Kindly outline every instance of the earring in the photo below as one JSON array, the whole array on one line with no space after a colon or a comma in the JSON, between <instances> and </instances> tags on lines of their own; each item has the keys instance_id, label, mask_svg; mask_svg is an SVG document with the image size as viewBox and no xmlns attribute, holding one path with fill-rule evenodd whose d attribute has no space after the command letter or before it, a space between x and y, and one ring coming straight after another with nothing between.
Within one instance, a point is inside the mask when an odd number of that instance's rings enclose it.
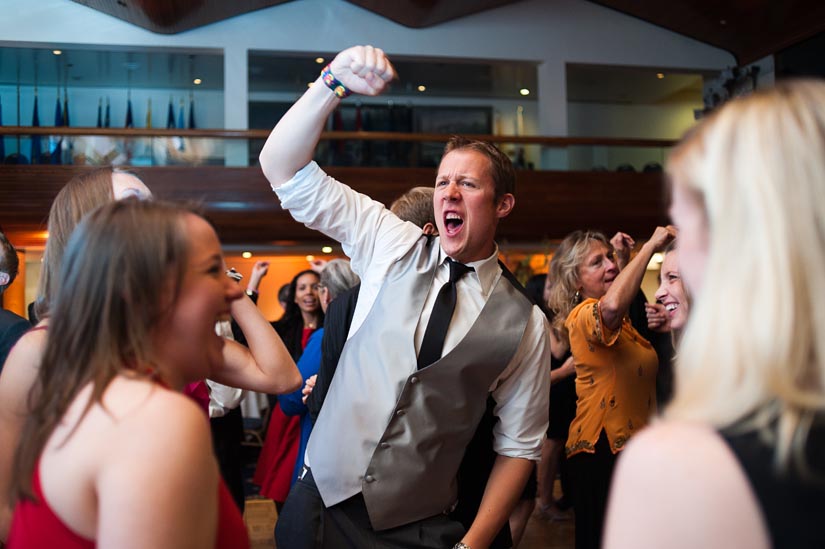
<instances>
[{"instance_id":1,"label":"earring","mask_svg":"<svg viewBox=\"0 0 825 549\"><path fill-rule=\"evenodd\" d=\"M579 303L582 301L580 290L577 289L574 295L574 303L578 304Z\"/></svg>"}]
</instances>

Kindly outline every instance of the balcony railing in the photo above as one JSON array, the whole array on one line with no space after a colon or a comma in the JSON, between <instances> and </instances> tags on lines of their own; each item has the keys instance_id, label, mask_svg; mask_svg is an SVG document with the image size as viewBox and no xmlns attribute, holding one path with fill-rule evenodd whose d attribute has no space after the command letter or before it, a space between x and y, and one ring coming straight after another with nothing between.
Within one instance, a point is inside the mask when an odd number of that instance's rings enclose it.
<instances>
[{"instance_id":1,"label":"balcony railing","mask_svg":"<svg viewBox=\"0 0 825 549\"><path fill-rule=\"evenodd\" d=\"M0 126L0 137L4 144L5 163L148 166L182 165L253 166L270 130L126 128L35 127ZM676 142L672 140L623 138L491 135L467 135L466 137L495 143L511 157L518 168L542 170L597 171L638 171L659 169L664 164L667 152ZM451 138L450 134L355 131L330 131L322 133L315 157L321 165L369 167L435 167L439 161L444 144ZM33 139L40 139L39 156L37 145L32 149ZM32 162L32 152L39 157Z\"/></svg>"}]
</instances>

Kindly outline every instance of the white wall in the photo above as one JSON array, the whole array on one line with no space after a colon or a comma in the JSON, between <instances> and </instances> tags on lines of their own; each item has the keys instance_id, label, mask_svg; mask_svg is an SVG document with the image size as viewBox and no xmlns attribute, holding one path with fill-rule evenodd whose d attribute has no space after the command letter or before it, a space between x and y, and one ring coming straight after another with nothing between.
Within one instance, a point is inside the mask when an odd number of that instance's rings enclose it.
<instances>
[{"instance_id":1,"label":"white wall","mask_svg":"<svg viewBox=\"0 0 825 549\"><path fill-rule=\"evenodd\" d=\"M662 105L628 105L585 103L568 103L568 135L586 137L640 138L661 139L679 139L695 122L693 110L702 108L702 102L678 103ZM663 166L667 149L626 147L583 146L568 148L570 170L589 170L595 166L603 166L611 170L624 163L631 163L639 172L648 162L657 162Z\"/></svg>"},{"instance_id":2,"label":"white wall","mask_svg":"<svg viewBox=\"0 0 825 549\"><path fill-rule=\"evenodd\" d=\"M539 63L538 117L534 127L539 134L564 136L568 132L565 75L566 63L584 63L653 66L700 70L718 70L735 62L729 53L583 0L527 0L424 29L410 29L341 0L297 0L175 35L159 35L67 0L0 0L0 37L4 42L41 43L64 47L72 44L209 48L223 48L227 62L224 124L230 128L246 127L246 88L245 67L239 67L247 49L282 51L336 51L357 43L372 43L392 54L459 58L532 60Z\"/></svg>"}]
</instances>

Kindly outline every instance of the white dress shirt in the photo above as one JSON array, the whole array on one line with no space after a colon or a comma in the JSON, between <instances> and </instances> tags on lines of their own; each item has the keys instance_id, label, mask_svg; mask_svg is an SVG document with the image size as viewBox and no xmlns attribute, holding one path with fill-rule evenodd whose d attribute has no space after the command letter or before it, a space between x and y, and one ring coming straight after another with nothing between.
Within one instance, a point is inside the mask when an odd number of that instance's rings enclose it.
<instances>
[{"instance_id":1,"label":"white dress shirt","mask_svg":"<svg viewBox=\"0 0 825 549\"><path fill-rule=\"evenodd\" d=\"M351 267L361 278L361 287L349 334L356 333L371 309L391 265L406 254L421 237L422 230L412 223L402 221L381 204L337 181L322 171L315 162L310 162L289 181L275 189L283 207L298 221L340 242L344 251L351 259ZM550 350L547 320L538 307L534 307L517 352L491 388L497 404L494 413L500 420L494 428L494 450L501 455L538 460L548 424L548 410ZM486 259L469 263L475 269L457 282L457 302L455 312L446 335L442 354L449 352L462 340L476 320L496 283L502 275L497 249ZM428 293L414 336L415 347L418 352L438 292L449 276L446 254L440 249L440 264ZM495 336L495 326L490 326L491 337Z\"/></svg>"}]
</instances>

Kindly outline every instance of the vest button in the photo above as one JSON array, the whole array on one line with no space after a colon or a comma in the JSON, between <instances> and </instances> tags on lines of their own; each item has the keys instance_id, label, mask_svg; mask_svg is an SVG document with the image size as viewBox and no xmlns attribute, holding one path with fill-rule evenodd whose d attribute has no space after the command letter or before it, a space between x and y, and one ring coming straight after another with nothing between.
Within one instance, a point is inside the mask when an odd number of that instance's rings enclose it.
<instances>
[{"instance_id":1,"label":"vest button","mask_svg":"<svg viewBox=\"0 0 825 549\"><path fill-rule=\"evenodd\" d=\"M390 446L390 444L386 442L381 442L378 446L382 449L388 449Z\"/></svg>"},{"instance_id":2,"label":"vest button","mask_svg":"<svg viewBox=\"0 0 825 549\"><path fill-rule=\"evenodd\" d=\"M370 475L366 475L364 479L367 483L371 483L375 481L376 480L374 476Z\"/></svg>"},{"instance_id":3,"label":"vest button","mask_svg":"<svg viewBox=\"0 0 825 549\"><path fill-rule=\"evenodd\" d=\"M411 384L415 384L419 382L419 379L416 377L414 376L410 378L410 382Z\"/></svg>"},{"instance_id":4,"label":"vest button","mask_svg":"<svg viewBox=\"0 0 825 549\"><path fill-rule=\"evenodd\" d=\"M400 409L396 411L396 417L402 417L404 414L405 416L405 410L401 409Z\"/></svg>"}]
</instances>

